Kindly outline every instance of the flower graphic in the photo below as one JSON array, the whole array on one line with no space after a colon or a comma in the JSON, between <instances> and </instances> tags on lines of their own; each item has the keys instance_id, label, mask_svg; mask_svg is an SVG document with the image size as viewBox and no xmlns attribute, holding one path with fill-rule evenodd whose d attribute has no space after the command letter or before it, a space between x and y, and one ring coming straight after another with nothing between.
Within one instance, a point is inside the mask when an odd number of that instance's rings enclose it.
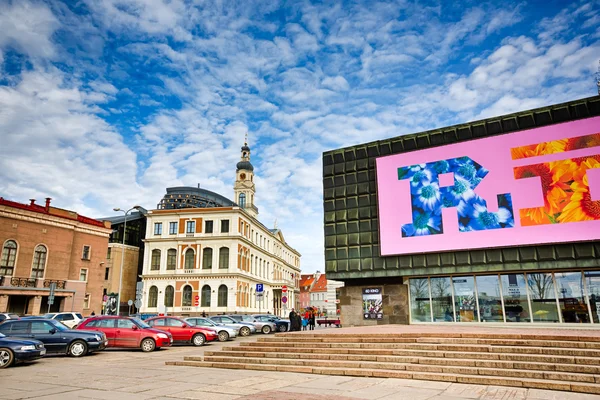
<instances>
[{"instance_id":1,"label":"flower graphic","mask_svg":"<svg viewBox=\"0 0 600 400\"><path fill-rule=\"evenodd\" d=\"M600 168L600 162L592 156L582 163L580 167L573 176L574 179L571 185L572 195L567 205L566 205L557 219L558 222L576 222L592 220L600 220L600 201L591 199L587 174L587 170L591 169Z\"/></svg>"},{"instance_id":2,"label":"flower graphic","mask_svg":"<svg viewBox=\"0 0 600 400\"><path fill-rule=\"evenodd\" d=\"M402 226L402 237L421 236L440 233L442 224L441 215L420 210L416 211L413 211L413 224L406 224Z\"/></svg>"},{"instance_id":3,"label":"flower graphic","mask_svg":"<svg viewBox=\"0 0 600 400\"><path fill-rule=\"evenodd\" d=\"M432 211L440 208L439 204L441 200L441 196L439 186L437 183L431 183L429 184L420 186L416 191L416 196L413 196L413 204L418 207L426 211Z\"/></svg>"},{"instance_id":4,"label":"flower graphic","mask_svg":"<svg viewBox=\"0 0 600 400\"><path fill-rule=\"evenodd\" d=\"M485 201L477 195L472 201L470 205L472 209L470 216L471 217L467 226L472 230L483 230L503 228L509 226L514 226L514 222L512 212L505 207L499 207L498 212L489 212ZM503 195L509 197L511 195Z\"/></svg>"}]
</instances>

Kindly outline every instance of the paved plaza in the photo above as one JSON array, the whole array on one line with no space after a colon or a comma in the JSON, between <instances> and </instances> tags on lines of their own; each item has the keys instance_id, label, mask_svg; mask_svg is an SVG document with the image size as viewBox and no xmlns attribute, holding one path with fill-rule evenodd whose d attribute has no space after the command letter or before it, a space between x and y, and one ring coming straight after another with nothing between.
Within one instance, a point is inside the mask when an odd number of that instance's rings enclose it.
<instances>
[{"instance_id":1,"label":"paved plaza","mask_svg":"<svg viewBox=\"0 0 600 400\"><path fill-rule=\"evenodd\" d=\"M265 400L296 399L300 400L351 399L399 399L418 400L422 399L451 400L465 399L506 400L530 399L549 400L600 399L600 396L543 390L397 379L329 376L294 373L165 366L165 361L180 361L185 356L199 356L206 350L218 350L222 347L245 341L253 341L262 335L255 335L249 338L239 338L234 341L225 343L212 343L200 348L188 346L177 346L148 354L133 350L112 349L80 359L52 356L28 365L21 365L0 371L0 399L124 399L198 399L207 400L244 399ZM320 333L348 332L355 329L319 329ZM414 327L395 327L402 330L414 330Z\"/></svg>"}]
</instances>

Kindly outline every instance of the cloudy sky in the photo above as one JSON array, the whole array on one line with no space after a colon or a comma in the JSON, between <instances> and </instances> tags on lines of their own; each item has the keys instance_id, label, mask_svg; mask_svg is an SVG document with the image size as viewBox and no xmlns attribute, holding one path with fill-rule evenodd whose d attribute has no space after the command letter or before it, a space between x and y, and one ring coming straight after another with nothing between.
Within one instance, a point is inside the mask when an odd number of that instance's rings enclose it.
<instances>
[{"instance_id":1,"label":"cloudy sky","mask_svg":"<svg viewBox=\"0 0 600 400\"><path fill-rule=\"evenodd\" d=\"M600 56L600 1L537 0L533 1L342 1L162 0L80 0L62 1L0 0L0 196L20 202L52 196L54 205L95 217L111 215L113 207L131 207L136 203L153 210L168 186L198 185L232 198L235 167L246 132L253 152L260 220L271 227L276 219L288 242L303 254L302 265L304 271L323 270L323 253L321 155L326 150L585 97L596 94L594 78Z\"/></svg>"}]
</instances>

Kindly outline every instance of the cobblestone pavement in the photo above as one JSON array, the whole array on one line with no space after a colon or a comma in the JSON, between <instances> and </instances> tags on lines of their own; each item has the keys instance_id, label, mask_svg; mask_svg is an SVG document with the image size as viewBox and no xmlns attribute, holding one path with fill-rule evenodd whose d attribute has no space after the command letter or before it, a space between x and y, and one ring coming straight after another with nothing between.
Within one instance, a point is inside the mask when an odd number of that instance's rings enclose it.
<instances>
[{"instance_id":1,"label":"cobblestone pavement","mask_svg":"<svg viewBox=\"0 0 600 400\"><path fill-rule=\"evenodd\" d=\"M555 400L600 399L600 396L541 390L396 379L347 377L315 375L294 373L165 366L164 361L180 360L187 355L201 355L204 350L219 350L224 344L216 342L199 348L188 346L177 346L148 354L135 350L125 350L113 349L79 359L59 356L48 357L34 363L21 365L0 371L0 399L109 399L113 400L162 399L191 399L214 400L228 399L259 400L341 400L356 399L417 400L426 399L447 400L470 399L493 400ZM249 338L239 338L225 345L243 341L255 340L260 334Z\"/></svg>"}]
</instances>

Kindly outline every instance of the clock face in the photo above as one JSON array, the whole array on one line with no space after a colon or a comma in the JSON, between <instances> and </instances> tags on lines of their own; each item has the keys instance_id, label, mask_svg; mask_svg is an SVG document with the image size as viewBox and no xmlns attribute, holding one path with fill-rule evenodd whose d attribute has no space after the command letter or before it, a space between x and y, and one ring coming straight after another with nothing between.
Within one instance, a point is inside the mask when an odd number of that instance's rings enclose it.
<instances>
[{"instance_id":1,"label":"clock face","mask_svg":"<svg viewBox=\"0 0 600 400\"><path fill-rule=\"evenodd\" d=\"M246 177L247 176L243 173L240 174L240 179L244 180Z\"/></svg>"}]
</instances>

